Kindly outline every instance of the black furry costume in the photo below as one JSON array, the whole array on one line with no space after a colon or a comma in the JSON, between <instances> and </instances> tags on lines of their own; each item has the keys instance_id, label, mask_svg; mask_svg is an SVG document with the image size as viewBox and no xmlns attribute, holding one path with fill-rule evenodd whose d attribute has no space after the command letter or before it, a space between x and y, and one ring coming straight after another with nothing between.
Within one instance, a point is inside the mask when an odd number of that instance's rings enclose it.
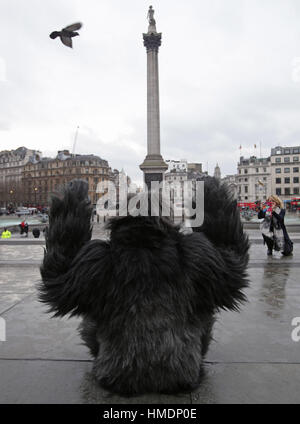
<instances>
[{"instance_id":1,"label":"black furry costume","mask_svg":"<svg viewBox=\"0 0 300 424\"><path fill-rule=\"evenodd\" d=\"M166 218L150 217L120 217L110 220L111 241L91 240L91 208L87 196L87 184L79 180L74 181L64 188L63 194L52 198L49 230L46 236L46 249L41 271L40 299L51 306L51 310L58 316L69 314L83 316L80 333L95 359L94 366L95 375L100 385L112 392L126 395L150 392L175 393L194 389L199 385L201 365L210 341L215 312L222 308L234 310L245 298L241 290L247 286L246 273L249 246L248 237L244 234L236 204L226 186L219 183L216 179L208 177L205 181L205 219L203 225L191 234L184 234Z\"/></svg>"}]
</instances>

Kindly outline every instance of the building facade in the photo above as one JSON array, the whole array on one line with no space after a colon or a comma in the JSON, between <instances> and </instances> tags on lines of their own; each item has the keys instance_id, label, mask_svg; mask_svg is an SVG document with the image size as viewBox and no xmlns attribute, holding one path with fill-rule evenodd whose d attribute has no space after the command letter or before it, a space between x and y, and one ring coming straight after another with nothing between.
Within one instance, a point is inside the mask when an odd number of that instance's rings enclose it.
<instances>
[{"instance_id":1,"label":"building facade","mask_svg":"<svg viewBox=\"0 0 300 424\"><path fill-rule=\"evenodd\" d=\"M40 151L29 149L25 147L21 147L15 150L5 151L0 152L0 207L6 207L10 204L17 206L22 205L25 199L23 188L23 181L24 169L27 164L34 164L40 161L42 155Z\"/></svg>"},{"instance_id":2,"label":"building facade","mask_svg":"<svg viewBox=\"0 0 300 424\"><path fill-rule=\"evenodd\" d=\"M219 166L218 163L217 163L214 170L214 178L215 178L220 180L221 178L221 171Z\"/></svg>"},{"instance_id":3,"label":"building facade","mask_svg":"<svg viewBox=\"0 0 300 424\"><path fill-rule=\"evenodd\" d=\"M254 202L258 200L263 201L267 199L272 194L271 179L271 161L270 157L264 158L258 158L255 156L251 156L248 160L241 156L238 164L237 187L238 202Z\"/></svg>"},{"instance_id":4,"label":"building facade","mask_svg":"<svg viewBox=\"0 0 300 424\"><path fill-rule=\"evenodd\" d=\"M286 147L277 146L277 147L271 149L271 168L272 190L273 194L280 196L284 200L289 200L293 197L300 197L300 185L299 181L300 175L299 171L300 165L300 146Z\"/></svg>"},{"instance_id":5,"label":"building facade","mask_svg":"<svg viewBox=\"0 0 300 424\"><path fill-rule=\"evenodd\" d=\"M37 162L33 163L30 162L25 165L24 170L23 183L25 200L24 205L27 206L31 205L40 206L48 205L51 194L57 190L59 186L68 182L74 179L82 179L87 181L89 185L89 196L94 206L102 193L97 193L97 184L101 181L107 181L112 179L112 174L107 161L93 155L77 155L70 154L68 150L58 152L56 158L43 158Z\"/></svg>"},{"instance_id":6,"label":"building facade","mask_svg":"<svg viewBox=\"0 0 300 424\"><path fill-rule=\"evenodd\" d=\"M184 181L191 181L195 182L202 179L203 177L207 176L207 172L202 172L202 163L189 163L184 159L180 160L165 160L168 166L168 170L165 174L165 182L168 184L173 185L173 189L174 203L181 204L183 197L184 191ZM193 185L193 190L195 190L196 184ZM192 191L188 193L192 196Z\"/></svg>"},{"instance_id":7,"label":"building facade","mask_svg":"<svg viewBox=\"0 0 300 424\"><path fill-rule=\"evenodd\" d=\"M237 182L238 176L235 174L230 174L232 175L227 175L223 178L221 179L222 183L226 183L231 191L235 199L238 199L238 186Z\"/></svg>"}]
</instances>

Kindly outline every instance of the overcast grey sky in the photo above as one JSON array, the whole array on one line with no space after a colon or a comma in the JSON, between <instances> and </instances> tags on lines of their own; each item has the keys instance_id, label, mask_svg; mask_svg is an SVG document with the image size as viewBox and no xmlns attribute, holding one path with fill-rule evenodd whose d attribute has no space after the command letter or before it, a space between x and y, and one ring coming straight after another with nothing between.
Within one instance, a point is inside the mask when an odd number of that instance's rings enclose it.
<instances>
[{"instance_id":1,"label":"overcast grey sky","mask_svg":"<svg viewBox=\"0 0 300 424\"><path fill-rule=\"evenodd\" d=\"M187 159L194 162L202 162L211 174L217 161L220 165L222 174L235 173L241 145L244 157L254 153L254 144L262 143L262 155L268 155L271 147L278 145L300 145L300 71L295 67L300 56L300 0L158 0L154 2L141 0L2 0L0 14L0 150L23 146L42 150L43 154L53 156L58 149L72 148L76 125L80 126L76 149L76 153L94 153L108 160L111 167L123 168L137 182L142 181L142 174L138 167L146 153L146 51L143 45L142 33L147 31L147 12L149 5L153 5L158 31L163 33L159 55L161 124L161 150L165 159ZM84 22L79 37L75 38L73 50L62 45L59 39L50 40L49 33L77 21Z\"/></svg>"}]
</instances>

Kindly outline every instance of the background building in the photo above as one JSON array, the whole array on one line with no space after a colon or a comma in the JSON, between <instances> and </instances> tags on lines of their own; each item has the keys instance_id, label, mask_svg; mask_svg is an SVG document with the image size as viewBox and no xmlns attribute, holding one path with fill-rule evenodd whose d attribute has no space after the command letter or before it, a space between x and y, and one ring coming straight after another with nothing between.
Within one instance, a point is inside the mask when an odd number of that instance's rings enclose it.
<instances>
[{"instance_id":1,"label":"background building","mask_svg":"<svg viewBox=\"0 0 300 424\"><path fill-rule=\"evenodd\" d=\"M201 179L206 176L207 176L207 172L203 173L202 170L202 163L188 163L186 159L182 159L180 160L166 160L168 168L164 176L166 183L172 185L173 183L172 195L175 206L181 207L183 197L184 181L196 181ZM193 184L192 190L195 190L195 184ZM192 191L188 194L192 195Z\"/></svg>"},{"instance_id":2,"label":"background building","mask_svg":"<svg viewBox=\"0 0 300 424\"><path fill-rule=\"evenodd\" d=\"M257 158L256 156L252 156L248 159L241 157L238 166L237 184L238 196L238 202L254 202L258 200L264 201L270 196L272 191L271 184L271 162L270 157L266 158Z\"/></svg>"},{"instance_id":3,"label":"background building","mask_svg":"<svg viewBox=\"0 0 300 424\"><path fill-rule=\"evenodd\" d=\"M284 200L288 200L294 197L299 197L299 190L300 186L299 181L299 169L300 165L299 161L300 153L300 146L290 147L284 147L278 146L271 149L271 168L272 190L273 193L278 195Z\"/></svg>"},{"instance_id":4,"label":"background building","mask_svg":"<svg viewBox=\"0 0 300 424\"><path fill-rule=\"evenodd\" d=\"M24 177L23 182L25 199L26 199L25 205L43 206L48 204L50 195L57 190L59 186L68 182L74 179L82 179L87 181L89 185L89 197L94 205L102 194L96 192L97 188L97 184L101 181L107 181L112 178L110 169L107 161L93 155L77 155L70 154L68 150L63 151L58 151L56 158L43 158L34 163L28 162L24 168Z\"/></svg>"},{"instance_id":5,"label":"background building","mask_svg":"<svg viewBox=\"0 0 300 424\"><path fill-rule=\"evenodd\" d=\"M214 176L215 178L220 180L221 178L221 171L219 166L218 163L217 163L214 170Z\"/></svg>"},{"instance_id":6,"label":"background building","mask_svg":"<svg viewBox=\"0 0 300 424\"><path fill-rule=\"evenodd\" d=\"M236 174L232 174L224 177L221 181L227 184L229 187L235 199L238 199L238 186L237 181L238 177Z\"/></svg>"},{"instance_id":7,"label":"background building","mask_svg":"<svg viewBox=\"0 0 300 424\"><path fill-rule=\"evenodd\" d=\"M24 169L25 165L29 163L34 164L38 162L42 155L40 151L28 149L25 147L21 147L15 150L5 151L0 152L0 206L5 207L11 204L17 206L22 205L25 199L22 180L23 180Z\"/></svg>"}]
</instances>

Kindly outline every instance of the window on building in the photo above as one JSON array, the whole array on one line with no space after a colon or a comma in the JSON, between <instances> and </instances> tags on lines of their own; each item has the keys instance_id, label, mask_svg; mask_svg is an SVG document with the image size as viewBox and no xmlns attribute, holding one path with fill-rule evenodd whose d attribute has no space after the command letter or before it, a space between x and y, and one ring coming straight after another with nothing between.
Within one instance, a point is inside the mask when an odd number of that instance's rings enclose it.
<instances>
[{"instance_id":1,"label":"window on building","mask_svg":"<svg viewBox=\"0 0 300 424\"><path fill-rule=\"evenodd\" d=\"M281 178L276 178L276 184L281 184Z\"/></svg>"},{"instance_id":2,"label":"window on building","mask_svg":"<svg viewBox=\"0 0 300 424\"><path fill-rule=\"evenodd\" d=\"M295 156L294 158L293 156L293 161L296 162L300 161L299 160L299 156Z\"/></svg>"},{"instance_id":3,"label":"window on building","mask_svg":"<svg viewBox=\"0 0 300 424\"><path fill-rule=\"evenodd\" d=\"M263 168L263 172L267 172L267 169L265 168Z\"/></svg>"},{"instance_id":4,"label":"window on building","mask_svg":"<svg viewBox=\"0 0 300 424\"><path fill-rule=\"evenodd\" d=\"M263 181L267 181L267 178L265 177L263 177Z\"/></svg>"},{"instance_id":5,"label":"window on building","mask_svg":"<svg viewBox=\"0 0 300 424\"><path fill-rule=\"evenodd\" d=\"M241 174L241 169L239 169L239 174Z\"/></svg>"},{"instance_id":6,"label":"window on building","mask_svg":"<svg viewBox=\"0 0 300 424\"><path fill-rule=\"evenodd\" d=\"M299 183L299 177L294 177L293 179L293 183Z\"/></svg>"},{"instance_id":7,"label":"window on building","mask_svg":"<svg viewBox=\"0 0 300 424\"><path fill-rule=\"evenodd\" d=\"M294 148L293 151L293 153L299 153L299 148Z\"/></svg>"},{"instance_id":8,"label":"window on building","mask_svg":"<svg viewBox=\"0 0 300 424\"><path fill-rule=\"evenodd\" d=\"M256 173L260 172L259 171L259 168L256 168Z\"/></svg>"},{"instance_id":9,"label":"window on building","mask_svg":"<svg viewBox=\"0 0 300 424\"><path fill-rule=\"evenodd\" d=\"M281 194L281 188L276 188L276 195L280 196Z\"/></svg>"},{"instance_id":10,"label":"window on building","mask_svg":"<svg viewBox=\"0 0 300 424\"><path fill-rule=\"evenodd\" d=\"M290 154L290 149L284 149L284 154Z\"/></svg>"},{"instance_id":11,"label":"window on building","mask_svg":"<svg viewBox=\"0 0 300 424\"><path fill-rule=\"evenodd\" d=\"M289 184L290 182L290 178L288 177L287 176L284 180L285 185L286 184Z\"/></svg>"},{"instance_id":12,"label":"window on building","mask_svg":"<svg viewBox=\"0 0 300 424\"><path fill-rule=\"evenodd\" d=\"M290 162L290 158L289 157L285 157L284 160L285 164L286 163Z\"/></svg>"},{"instance_id":13,"label":"window on building","mask_svg":"<svg viewBox=\"0 0 300 424\"><path fill-rule=\"evenodd\" d=\"M294 189L294 194L299 194L299 189L300 188L296 187Z\"/></svg>"},{"instance_id":14,"label":"window on building","mask_svg":"<svg viewBox=\"0 0 300 424\"><path fill-rule=\"evenodd\" d=\"M299 167L294 167L293 170L294 173L298 173L299 171Z\"/></svg>"},{"instance_id":15,"label":"window on building","mask_svg":"<svg viewBox=\"0 0 300 424\"><path fill-rule=\"evenodd\" d=\"M244 181L247 182L248 182L248 178L245 178Z\"/></svg>"},{"instance_id":16,"label":"window on building","mask_svg":"<svg viewBox=\"0 0 300 424\"><path fill-rule=\"evenodd\" d=\"M278 174L281 173L281 168L276 168L275 172Z\"/></svg>"},{"instance_id":17,"label":"window on building","mask_svg":"<svg viewBox=\"0 0 300 424\"><path fill-rule=\"evenodd\" d=\"M245 193L248 193L248 186L245 186L244 189Z\"/></svg>"},{"instance_id":18,"label":"window on building","mask_svg":"<svg viewBox=\"0 0 300 424\"><path fill-rule=\"evenodd\" d=\"M284 168L284 173L290 173L290 168Z\"/></svg>"},{"instance_id":19,"label":"window on building","mask_svg":"<svg viewBox=\"0 0 300 424\"><path fill-rule=\"evenodd\" d=\"M245 196L245 200L248 200L248 196Z\"/></svg>"},{"instance_id":20,"label":"window on building","mask_svg":"<svg viewBox=\"0 0 300 424\"><path fill-rule=\"evenodd\" d=\"M290 188L288 187L284 189L284 194L286 195L290 195Z\"/></svg>"}]
</instances>

